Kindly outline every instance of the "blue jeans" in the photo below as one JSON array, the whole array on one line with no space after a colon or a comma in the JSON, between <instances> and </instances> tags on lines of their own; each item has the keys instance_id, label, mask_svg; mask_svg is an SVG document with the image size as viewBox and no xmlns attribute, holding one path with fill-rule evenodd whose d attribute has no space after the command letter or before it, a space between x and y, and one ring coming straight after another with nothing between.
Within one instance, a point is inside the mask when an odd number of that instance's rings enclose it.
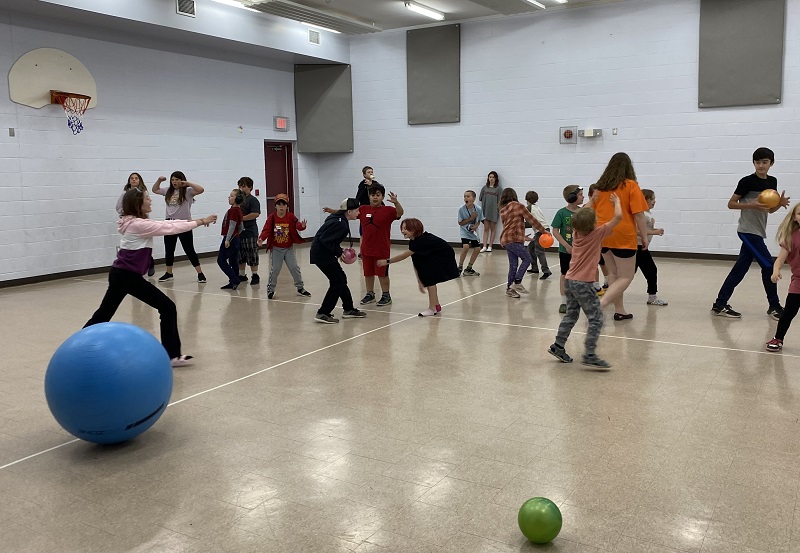
<instances>
[{"instance_id":1,"label":"blue jeans","mask_svg":"<svg viewBox=\"0 0 800 553\"><path fill-rule=\"evenodd\" d=\"M738 259L725 280L720 290L714 305L720 307L727 305L736 287L744 278L754 260L761 266L762 280L770 308L781 307L777 290L777 284L770 282L774 263L771 255L762 237L754 234L744 233L738 233L739 238L743 241Z\"/></svg>"},{"instance_id":2,"label":"blue jeans","mask_svg":"<svg viewBox=\"0 0 800 553\"><path fill-rule=\"evenodd\" d=\"M240 238L237 236L231 239L229 248L225 248L225 237L222 238L222 242L220 246L217 262L219 266L229 279L229 284L236 285L240 284L239 273L239 258Z\"/></svg>"}]
</instances>

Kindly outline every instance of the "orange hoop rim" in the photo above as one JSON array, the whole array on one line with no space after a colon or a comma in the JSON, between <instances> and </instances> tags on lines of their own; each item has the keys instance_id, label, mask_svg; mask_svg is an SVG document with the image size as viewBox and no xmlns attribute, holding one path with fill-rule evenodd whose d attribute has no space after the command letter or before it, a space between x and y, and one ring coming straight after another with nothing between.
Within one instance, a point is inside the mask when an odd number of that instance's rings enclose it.
<instances>
[{"instance_id":1,"label":"orange hoop rim","mask_svg":"<svg viewBox=\"0 0 800 553\"><path fill-rule=\"evenodd\" d=\"M91 96L76 93L54 90L50 90L51 103L61 105L65 110L69 109L80 115L84 114L91 100Z\"/></svg>"}]
</instances>

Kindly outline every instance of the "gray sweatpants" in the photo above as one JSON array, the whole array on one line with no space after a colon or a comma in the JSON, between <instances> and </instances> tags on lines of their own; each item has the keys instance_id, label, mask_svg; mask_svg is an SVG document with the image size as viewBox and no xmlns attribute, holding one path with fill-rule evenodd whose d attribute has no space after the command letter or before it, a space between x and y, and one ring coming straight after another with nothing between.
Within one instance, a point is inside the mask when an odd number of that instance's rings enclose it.
<instances>
[{"instance_id":1,"label":"gray sweatpants","mask_svg":"<svg viewBox=\"0 0 800 553\"><path fill-rule=\"evenodd\" d=\"M595 354L596 345L603 325L603 315L593 283L566 279L565 283L566 303L566 313L559 326L555 342L559 346L564 347L571 332L578 320L582 308L588 319L588 329L585 341L585 355L589 356Z\"/></svg>"},{"instance_id":2,"label":"gray sweatpants","mask_svg":"<svg viewBox=\"0 0 800 553\"><path fill-rule=\"evenodd\" d=\"M299 267L298 267L294 248L281 248L273 247L269 253L269 257L270 267L268 285L268 292L274 292L278 277L282 268L284 261L293 277L295 288L302 289L304 285Z\"/></svg>"}]
</instances>

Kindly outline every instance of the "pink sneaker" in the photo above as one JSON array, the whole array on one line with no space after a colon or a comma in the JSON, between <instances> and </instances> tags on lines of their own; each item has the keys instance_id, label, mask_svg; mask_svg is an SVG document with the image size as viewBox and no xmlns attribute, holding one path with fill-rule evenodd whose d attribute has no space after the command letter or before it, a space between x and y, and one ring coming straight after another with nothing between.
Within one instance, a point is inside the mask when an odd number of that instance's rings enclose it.
<instances>
[{"instance_id":1,"label":"pink sneaker","mask_svg":"<svg viewBox=\"0 0 800 553\"><path fill-rule=\"evenodd\" d=\"M171 359L171 365L174 369L174 367L180 367L190 365L193 358L191 355L181 355L181 356Z\"/></svg>"}]
</instances>

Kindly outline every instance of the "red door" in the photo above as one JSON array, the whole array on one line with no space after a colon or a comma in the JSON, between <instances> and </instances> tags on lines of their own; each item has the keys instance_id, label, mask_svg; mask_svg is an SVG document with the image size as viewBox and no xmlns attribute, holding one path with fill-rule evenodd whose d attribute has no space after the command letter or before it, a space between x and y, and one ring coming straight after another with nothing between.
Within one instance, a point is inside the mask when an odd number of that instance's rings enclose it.
<instances>
[{"instance_id":1,"label":"red door","mask_svg":"<svg viewBox=\"0 0 800 553\"><path fill-rule=\"evenodd\" d=\"M273 142L265 141L264 148L265 152L266 214L274 212L274 199L277 194L284 193L289 196L289 210L294 212L293 200L294 200L292 154L292 144L288 142Z\"/></svg>"}]
</instances>

